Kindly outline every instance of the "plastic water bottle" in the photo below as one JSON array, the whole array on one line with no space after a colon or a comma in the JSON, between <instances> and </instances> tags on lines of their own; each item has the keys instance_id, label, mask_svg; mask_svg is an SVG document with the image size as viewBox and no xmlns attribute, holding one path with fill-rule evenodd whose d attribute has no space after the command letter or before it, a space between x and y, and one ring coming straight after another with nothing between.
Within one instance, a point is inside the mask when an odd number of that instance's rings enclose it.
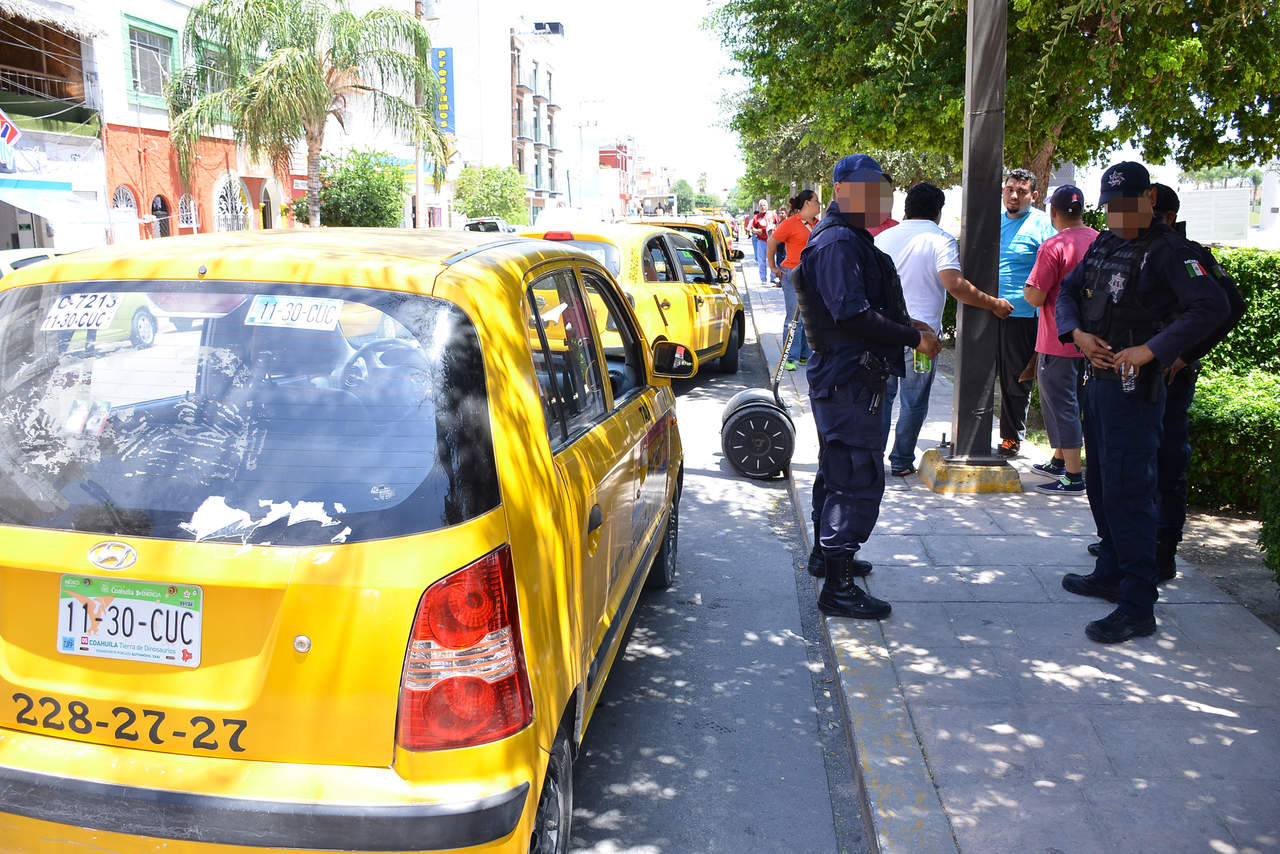
<instances>
[{"instance_id":1,"label":"plastic water bottle","mask_svg":"<svg viewBox=\"0 0 1280 854\"><path fill-rule=\"evenodd\" d=\"M1124 365L1121 370L1121 379L1122 391L1127 394L1135 392L1137 385L1138 371L1135 365Z\"/></svg>"},{"instance_id":2,"label":"plastic water bottle","mask_svg":"<svg viewBox=\"0 0 1280 854\"><path fill-rule=\"evenodd\" d=\"M930 371L932 364L932 359L920 351L915 350L913 360L913 368L915 373L926 373Z\"/></svg>"}]
</instances>

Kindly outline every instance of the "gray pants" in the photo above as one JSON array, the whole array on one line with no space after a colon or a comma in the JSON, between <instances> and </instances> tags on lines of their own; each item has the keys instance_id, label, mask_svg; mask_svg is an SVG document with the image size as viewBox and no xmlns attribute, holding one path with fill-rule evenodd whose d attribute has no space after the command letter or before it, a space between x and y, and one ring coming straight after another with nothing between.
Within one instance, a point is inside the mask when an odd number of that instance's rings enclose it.
<instances>
[{"instance_id":1,"label":"gray pants","mask_svg":"<svg viewBox=\"0 0 1280 854\"><path fill-rule=\"evenodd\" d=\"M1067 357L1038 353L1038 380L1042 414L1051 446L1056 449L1078 449L1082 447L1082 429L1078 394L1085 361L1083 357Z\"/></svg>"}]
</instances>

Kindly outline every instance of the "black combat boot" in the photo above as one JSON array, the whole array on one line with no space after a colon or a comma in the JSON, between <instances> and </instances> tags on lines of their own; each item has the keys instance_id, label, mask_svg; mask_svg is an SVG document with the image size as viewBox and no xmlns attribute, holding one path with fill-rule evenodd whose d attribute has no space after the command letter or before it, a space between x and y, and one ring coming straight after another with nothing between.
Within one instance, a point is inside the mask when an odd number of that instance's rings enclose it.
<instances>
[{"instance_id":1,"label":"black combat boot","mask_svg":"<svg viewBox=\"0 0 1280 854\"><path fill-rule=\"evenodd\" d=\"M1173 539L1158 539L1156 545L1157 583L1162 583L1173 579L1177 574L1175 557L1178 541Z\"/></svg>"},{"instance_id":2,"label":"black combat boot","mask_svg":"<svg viewBox=\"0 0 1280 854\"><path fill-rule=\"evenodd\" d=\"M808 559L807 569L812 576L820 578L826 575L826 560L820 546L814 546ZM865 577L871 573L873 565L867 561L854 557L852 561L854 577Z\"/></svg>"},{"instance_id":3,"label":"black combat boot","mask_svg":"<svg viewBox=\"0 0 1280 854\"><path fill-rule=\"evenodd\" d=\"M815 527L814 544L808 559L807 568L810 575L820 578L826 575L826 561L822 549L818 544L818 533ZM873 566L869 562L853 557L853 575L857 577L865 577L871 573Z\"/></svg>"},{"instance_id":4,"label":"black combat boot","mask_svg":"<svg viewBox=\"0 0 1280 854\"><path fill-rule=\"evenodd\" d=\"M891 604L868 595L855 584L854 558L851 552L834 556L825 556L826 577L818 599L819 610L825 615L865 619L882 619L890 615Z\"/></svg>"}]
</instances>

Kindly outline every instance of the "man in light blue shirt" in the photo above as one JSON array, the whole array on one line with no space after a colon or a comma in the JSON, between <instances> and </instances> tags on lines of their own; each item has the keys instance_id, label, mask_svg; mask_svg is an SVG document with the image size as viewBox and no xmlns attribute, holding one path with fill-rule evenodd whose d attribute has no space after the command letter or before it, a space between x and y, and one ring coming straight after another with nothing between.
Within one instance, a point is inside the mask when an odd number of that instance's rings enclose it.
<instances>
[{"instance_id":1,"label":"man in light blue shirt","mask_svg":"<svg viewBox=\"0 0 1280 854\"><path fill-rule=\"evenodd\" d=\"M1055 233L1048 216L1043 210L1033 207L1039 196L1036 177L1027 169L1014 169L1008 173L1003 190L1003 202L1006 210L1001 222L1001 239L999 263L999 297L1014 305L1011 315L997 321L998 337L997 364L1001 395L1000 444L996 452L1007 459L1018 456L1024 436L1032 383L1018 381L1034 355L1037 330L1037 310L1026 301L1023 290L1032 270L1040 245Z\"/></svg>"}]
</instances>

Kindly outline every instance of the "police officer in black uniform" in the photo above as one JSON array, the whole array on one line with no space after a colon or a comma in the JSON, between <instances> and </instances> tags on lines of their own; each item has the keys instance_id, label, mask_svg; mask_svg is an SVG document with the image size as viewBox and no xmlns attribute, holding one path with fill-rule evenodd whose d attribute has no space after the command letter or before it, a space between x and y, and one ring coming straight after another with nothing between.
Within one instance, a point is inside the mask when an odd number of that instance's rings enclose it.
<instances>
[{"instance_id":1,"label":"police officer in black uniform","mask_svg":"<svg viewBox=\"0 0 1280 854\"><path fill-rule=\"evenodd\" d=\"M1166 401L1161 442L1157 458L1158 480L1158 518L1156 552L1158 583L1170 580L1176 576L1175 554L1182 537L1186 514L1187 486L1186 474L1191 458L1188 411L1193 399L1201 358L1229 334L1246 311L1246 306L1234 282L1207 248L1194 241L1187 240L1193 252L1190 269L1196 282L1205 286L1221 288L1229 304L1229 316L1209 336L1184 353L1165 371ZM1154 208L1155 219L1185 236L1185 223L1176 222L1181 203L1176 192L1166 185L1157 183Z\"/></svg>"},{"instance_id":2,"label":"police officer in black uniform","mask_svg":"<svg viewBox=\"0 0 1280 854\"><path fill-rule=\"evenodd\" d=\"M870 572L871 565L855 557L875 526L884 489L883 442L880 408L887 375L903 373L902 347L915 347L933 358L941 345L928 325L910 319L891 258L875 248L869 230L889 216L893 186L875 159L859 153L842 158L833 169L834 200L812 233L802 254L796 292L799 308L814 354L807 367L809 394L820 443L819 465L813 491L814 552L810 562L812 573L826 576L818 601L819 609L827 615L879 619L889 615L892 606L863 592L853 580Z\"/></svg>"},{"instance_id":3,"label":"police officer in black uniform","mask_svg":"<svg viewBox=\"0 0 1280 854\"><path fill-rule=\"evenodd\" d=\"M1229 306L1220 288L1203 286L1188 242L1152 215L1156 195L1145 167L1137 162L1122 162L1107 169L1102 176L1100 201L1107 209L1108 231L1100 235L1077 266L1062 282L1056 313L1059 338L1074 343L1088 359L1082 405L1088 461L1086 481L1091 510L1102 540L1093 573L1064 575L1062 586L1071 593L1102 598L1118 604L1109 615L1086 625L1086 636L1100 643L1114 643L1155 633L1157 494L1157 451L1160 444L1166 394L1163 372L1226 320Z\"/></svg>"}]
</instances>

